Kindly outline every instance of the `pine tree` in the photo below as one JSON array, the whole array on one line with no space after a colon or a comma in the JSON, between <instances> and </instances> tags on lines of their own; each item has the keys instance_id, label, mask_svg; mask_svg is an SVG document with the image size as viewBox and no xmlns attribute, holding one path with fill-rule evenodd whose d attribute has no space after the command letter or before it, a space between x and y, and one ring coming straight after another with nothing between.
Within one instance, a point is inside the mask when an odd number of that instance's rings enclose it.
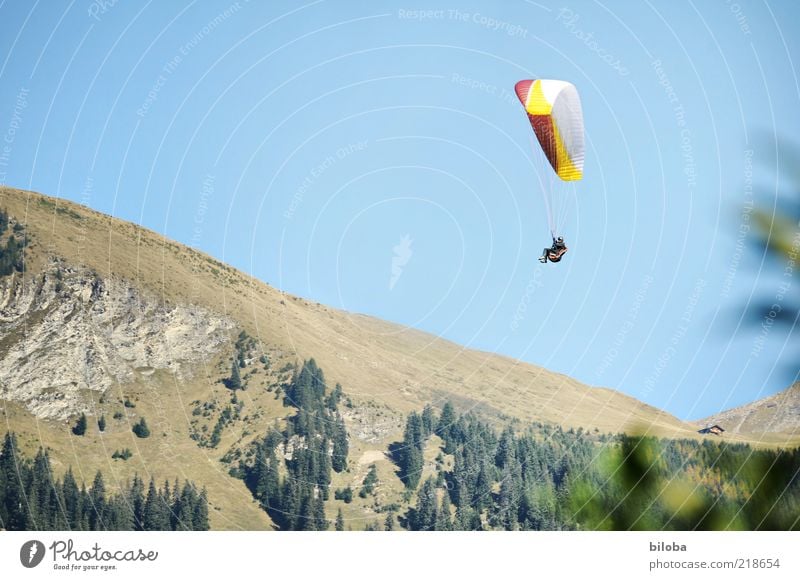
<instances>
[{"instance_id":1,"label":"pine tree","mask_svg":"<svg viewBox=\"0 0 800 580\"><path fill-rule=\"evenodd\" d=\"M282 500L281 505L280 512L275 514L275 518L282 530L291 530L296 529L298 514L301 508L301 501L299 485L296 481L287 477L284 483L284 488L281 493Z\"/></svg>"},{"instance_id":2,"label":"pine tree","mask_svg":"<svg viewBox=\"0 0 800 580\"><path fill-rule=\"evenodd\" d=\"M453 407L451 403L447 402L444 406L435 430L436 434L445 441L445 445L444 452L448 454L454 454L456 442L452 436L456 422L456 415Z\"/></svg>"},{"instance_id":3,"label":"pine tree","mask_svg":"<svg viewBox=\"0 0 800 580\"><path fill-rule=\"evenodd\" d=\"M72 470L70 466L64 476L62 487L63 502L66 521L66 526L68 530L75 530L79 528L80 524L80 501L79 490L74 478Z\"/></svg>"},{"instance_id":4,"label":"pine tree","mask_svg":"<svg viewBox=\"0 0 800 580\"><path fill-rule=\"evenodd\" d=\"M0 505L0 516L6 529L11 530L23 530L28 529L28 515L24 507L27 501L23 482L24 466L21 455L18 453L16 436L12 433L6 432L0 457L0 497L3 501Z\"/></svg>"},{"instance_id":5,"label":"pine tree","mask_svg":"<svg viewBox=\"0 0 800 580\"><path fill-rule=\"evenodd\" d=\"M442 497L441 504L437 512L435 527L436 531L451 531L453 528L451 514L451 506L449 496L445 490L445 492Z\"/></svg>"},{"instance_id":6,"label":"pine tree","mask_svg":"<svg viewBox=\"0 0 800 580\"><path fill-rule=\"evenodd\" d=\"M502 469L508 465L513 464L516 459L515 444L516 444L513 431L511 427L507 427L503 432L498 443L497 450L495 457L495 463L498 468Z\"/></svg>"},{"instance_id":7,"label":"pine tree","mask_svg":"<svg viewBox=\"0 0 800 580\"><path fill-rule=\"evenodd\" d=\"M195 531L205 531L209 530L209 523L208 518L209 514L208 509L208 501L207 492L204 487L194 505L192 524Z\"/></svg>"},{"instance_id":8,"label":"pine tree","mask_svg":"<svg viewBox=\"0 0 800 580\"><path fill-rule=\"evenodd\" d=\"M106 428L106 420L104 415L100 415L102 416L98 419L98 428L100 432L104 432Z\"/></svg>"},{"instance_id":9,"label":"pine tree","mask_svg":"<svg viewBox=\"0 0 800 580\"><path fill-rule=\"evenodd\" d=\"M333 427L333 448L331 462L332 460L332 467L338 474L347 468L347 458L349 450L349 446L347 433L343 418L338 414Z\"/></svg>"},{"instance_id":10,"label":"pine tree","mask_svg":"<svg viewBox=\"0 0 800 580\"><path fill-rule=\"evenodd\" d=\"M227 382L228 389L236 390L243 389L243 386L239 370L239 366L236 360L233 360L231 368L231 373L230 377Z\"/></svg>"},{"instance_id":11,"label":"pine tree","mask_svg":"<svg viewBox=\"0 0 800 580\"><path fill-rule=\"evenodd\" d=\"M145 507L144 486L143 481L136 473L129 491L129 502L131 507L133 519L133 530L144 530L144 517Z\"/></svg>"},{"instance_id":12,"label":"pine tree","mask_svg":"<svg viewBox=\"0 0 800 580\"><path fill-rule=\"evenodd\" d=\"M33 526L40 529L53 529L55 519L61 508L57 505L51 505L57 498L51 498L51 492L55 486L52 475L48 454L40 447L35 457L31 474L31 478L28 484L28 507Z\"/></svg>"},{"instance_id":13,"label":"pine tree","mask_svg":"<svg viewBox=\"0 0 800 580\"><path fill-rule=\"evenodd\" d=\"M92 486L89 492L89 503L88 507L89 525L91 530L101 530L105 529L104 518L106 507L105 487L102 474L99 470L95 476Z\"/></svg>"},{"instance_id":14,"label":"pine tree","mask_svg":"<svg viewBox=\"0 0 800 580\"><path fill-rule=\"evenodd\" d=\"M419 483L424 463L423 453L424 435L422 421L418 413L412 412L407 419L403 442L399 451L399 462L401 470L401 477L408 489L415 489Z\"/></svg>"},{"instance_id":15,"label":"pine tree","mask_svg":"<svg viewBox=\"0 0 800 580\"><path fill-rule=\"evenodd\" d=\"M395 531L395 518L393 513L389 512L386 517L384 527L385 531Z\"/></svg>"},{"instance_id":16,"label":"pine tree","mask_svg":"<svg viewBox=\"0 0 800 580\"><path fill-rule=\"evenodd\" d=\"M423 432L424 437L426 438L433 434L436 426L436 420L433 409L430 405L426 405L423 410L421 417Z\"/></svg>"},{"instance_id":17,"label":"pine tree","mask_svg":"<svg viewBox=\"0 0 800 580\"><path fill-rule=\"evenodd\" d=\"M338 531L344 531L345 527L344 528L345 524L343 514L341 508L338 509L336 520L335 523L335 530Z\"/></svg>"},{"instance_id":18,"label":"pine tree","mask_svg":"<svg viewBox=\"0 0 800 580\"><path fill-rule=\"evenodd\" d=\"M310 493L302 493L300 504L300 511L298 515L295 519L295 526L291 529L298 530L306 530L311 531L315 530L315 526L314 501Z\"/></svg>"},{"instance_id":19,"label":"pine tree","mask_svg":"<svg viewBox=\"0 0 800 580\"><path fill-rule=\"evenodd\" d=\"M360 497L365 498L369 495L373 493L375 486L378 482L377 469L375 464L372 464L370 467L368 472L362 483L361 491L360 489L359 494Z\"/></svg>"},{"instance_id":20,"label":"pine tree","mask_svg":"<svg viewBox=\"0 0 800 580\"><path fill-rule=\"evenodd\" d=\"M436 526L438 508L438 504L436 490L433 478L428 478L423 484L418 494L416 507L410 520L412 530L424 531L435 530Z\"/></svg>"},{"instance_id":21,"label":"pine tree","mask_svg":"<svg viewBox=\"0 0 800 580\"><path fill-rule=\"evenodd\" d=\"M144 530L149 531L170 530L169 514L166 509L162 496L157 489L152 477L149 484L144 506Z\"/></svg>"},{"instance_id":22,"label":"pine tree","mask_svg":"<svg viewBox=\"0 0 800 580\"><path fill-rule=\"evenodd\" d=\"M326 517L324 503L321 493L314 499L313 508L313 519L314 529L318 531L323 531L327 530L329 526L329 522Z\"/></svg>"},{"instance_id":23,"label":"pine tree","mask_svg":"<svg viewBox=\"0 0 800 580\"><path fill-rule=\"evenodd\" d=\"M133 426L132 430L135 435L140 438L146 438L150 436L150 431L147 425L146 421L143 416L138 423Z\"/></svg>"},{"instance_id":24,"label":"pine tree","mask_svg":"<svg viewBox=\"0 0 800 580\"><path fill-rule=\"evenodd\" d=\"M76 423L72 429L72 433L78 436L82 436L86 433L87 427L87 419L85 413L81 413Z\"/></svg>"},{"instance_id":25,"label":"pine tree","mask_svg":"<svg viewBox=\"0 0 800 580\"><path fill-rule=\"evenodd\" d=\"M479 512L490 504L492 499L491 490L493 481L487 465L487 461L482 461L479 470L475 489L473 495L473 505Z\"/></svg>"},{"instance_id":26,"label":"pine tree","mask_svg":"<svg viewBox=\"0 0 800 580\"><path fill-rule=\"evenodd\" d=\"M278 459L275 453L273 440L268 436L262 444L258 446L254 468L255 468L255 496L260 502L263 508L268 511L280 509L280 494L281 488L278 470Z\"/></svg>"}]
</instances>

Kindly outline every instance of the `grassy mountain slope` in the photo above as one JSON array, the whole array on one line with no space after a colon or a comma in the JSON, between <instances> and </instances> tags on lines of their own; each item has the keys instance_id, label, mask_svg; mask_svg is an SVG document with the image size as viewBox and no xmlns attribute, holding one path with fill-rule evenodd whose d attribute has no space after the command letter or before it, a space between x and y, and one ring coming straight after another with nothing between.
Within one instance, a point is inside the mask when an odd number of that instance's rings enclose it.
<instances>
[{"instance_id":1,"label":"grassy mountain slope","mask_svg":"<svg viewBox=\"0 0 800 580\"><path fill-rule=\"evenodd\" d=\"M796 383L783 391L748 404L727 410L696 422L699 426L703 427L717 423L724 427L728 432L755 439L762 437L796 439L800 438L800 383Z\"/></svg>"},{"instance_id":2,"label":"grassy mountain slope","mask_svg":"<svg viewBox=\"0 0 800 580\"><path fill-rule=\"evenodd\" d=\"M205 360L193 364L191 376L180 377L169 369L137 368L129 380L116 380L104 391L87 389L78 393L90 419L90 430L83 438L70 434L71 419L38 419L27 405L2 394L20 387L0 377L4 429L17 431L23 444L32 449L43 443L52 449L56 467L69 464L89 482L96 469L102 469L111 485L132 476L134 471L159 479L188 478L208 487L212 529L262 529L270 526L269 518L256 505L242 482L227 475L226 452L240 451L289 413L272 387L289 378L292 364L313 356L324 371L329 385L341 383L351 403L345 415L351 440L350 471L336 476L332 486L357 485L372 462L377 465L386 502L399 495L402 487L384 453L388 443L401 437L405 413L449 399L463 410L473 408L498 421L533 420L608 432L646 432L666 437L697 437L695 426L613 390L588 387L568 377L498 355L470 350L426 333L289 296L214 259L143 228L61 200L19 190L0 188L0 207L24 225L29 244L26 253L26 272L4 282L7 293L0 300L1 311L16 287L20 301L28 293L46 288L54 267L91 273L112 287L121 280L166 308L187 304L212 311L233 322L230 339ZM231 395L220 381L229 375L236 336L242 330L257 340L257 352L269 357L269 365L252 364L247 367L249 389L241 393L242 415L226 425L216 447L200 447L191 435L208 436ZM0 341L0 361L15 343L23 343L38 320L32 318ZM146 417L153 435L146 439L135 438L129 427L141 417ZM357 501L346 508L348 521L367 516ZM111 460L112 451L129 447L135 455L127 461ZM104 414L109 425L100 435L94 421ZM54 345L69 338L53 336ZM56 356L43 350L38 356Z\"/></svg>"}]
</instances>

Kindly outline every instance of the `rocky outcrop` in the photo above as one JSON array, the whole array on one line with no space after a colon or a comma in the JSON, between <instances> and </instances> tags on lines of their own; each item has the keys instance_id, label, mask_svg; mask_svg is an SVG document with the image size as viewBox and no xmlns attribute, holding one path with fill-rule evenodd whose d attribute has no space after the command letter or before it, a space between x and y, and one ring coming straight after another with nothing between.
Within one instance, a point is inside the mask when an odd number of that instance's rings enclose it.
<instances>
[{"instance_id":1,"label":"rocky outcrop","mask_svg":"<svg viewBox=\"0 0 800 580\"><path fill-rule=\"evenodd\" d=\"M87 408L88 394L104 391L113 385L128 383L159 370L172 371L180 381L192 376L194 366L212 357L230 340L235 324L231 319L197 306L163 304L157 296L144 293L125 280L114 277L104 278L89 270L70 267L54 259L46 272L34 277L25 277L17 274L0 279L0 398L20 402L39 418L64 419Z\"/></svg>"}]
</instances>

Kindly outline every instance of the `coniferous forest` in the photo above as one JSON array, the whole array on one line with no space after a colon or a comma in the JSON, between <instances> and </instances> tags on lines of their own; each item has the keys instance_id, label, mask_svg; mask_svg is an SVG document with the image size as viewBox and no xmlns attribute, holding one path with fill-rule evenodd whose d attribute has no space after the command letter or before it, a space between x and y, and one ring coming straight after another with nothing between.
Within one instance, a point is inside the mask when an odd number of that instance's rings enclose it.
<instances>
[{"instance_id":1,"label":"coniferous forest","mask_svg":"<svg viewBox=\"0 0 800 580\"><path fill-rule=\"evenodd\" d=\"M124 489L115 493L108 492L101 472L97 472L90 487L78 483L70 468L60 480L54 476L47 452L40 449L32 461L18 450L14 433L6 433L0 453L0 528L8 530L133 530L142 531L171 530L209 530L206 490L198 491L194 485L187 481L181 486L177 480L171 485L166 481L161 488L151 479L147 486L137 474Z\"/></svg>"},{"instance_id":2,"label":"coniferous forest","mask_svg":"<svg viewBox=\"0 0 800 580\"><path fill-rule=\"evenodd\" d=\"M255 497L281 530L327 530L330 524L326 515L324 502L329 498L332 471L341 472L347 467L348 445L346 429L338 407L343 393L340 386L329 392L321 370L312 358L303 364L302 368L285 388L284 404L297 410L289 419L284 430L272 429L256 447L255 461L250 465L242 463L239 471ZM279 446L283 451L281 460L278 453ZM280 475L285 468L285 476Z\"/></svg>"},{"instance_id":3,"label":"coniferous forest","mask_svg":"<svg viewBox=\"0 0 800 580\"><path fill-rule=\"evenodd\" d=\"M660 440L652 437L612 436L538 424L518 432L509 427L498 433L486 422L471 414L457 416L449 402L444 407L433 431L421 415L413 413L408 418L405 437L395 454L407 488L417 489L422 447L432 433L442 440L434 476L426 478L416 492L416 503L401 520L409 530L726 530L800 530L800 451L757 450L747 445L693 440ZM454 456L453 469L443 469L442 454Z\"/></svg>"},{"instance_id":4,"label":"coniferous forest","mask_svg":"<svg viewBox=\"0 0 800 580\"><path fill-rule=\"evenodd\" d=\"M430 406L407 416L402 440L389 445L387 451L396 466L397 485L405 489L402 503L392 504L383 519L367 523L367 530L785 530L800 530L800 450L761 449L717 440L677 440L606 434L537 423L525 426L515 422L502 429L475 413L458 413L449 401L439 411ZM291 413L280 425L276 423L229 472L242 480L279 530L346 530L342 507L354 501L353 488L332 489L332 474L348 471L349 440L340 408L343 397L341 385L329 390L322 371L311 358L283 385L284 403ZM208 497L191 482L146 483L137 475L119 491L108 491L99 471L88 488L68 469L60 479L54 474L47 451L40 449L32 460L19 451L13 432L6 434L0 454L0 528L12 530L208 530ZM366 500L381 483L373 464L356 494Z\"/></svg>"},{"instance_id":5,"label":"coniferous forest","mask_svg":"<svg viewBox=\"0 0 800 580\"><path fill-rule=\"evenodd\" d=\"M388 450L397 465L397 476L406 488L407 507L398 509L398 526L410 530L793 530L800 529L800 450L755 449L747 445L708 440L674 440L604 434L537 423L516 429L509 426L500 431L476 414L458 414L448 402L439 412L430 406L407 417L403 440L392 444ZM285 404L296 409L283 430L273 429L257 444L253 462L242 461L234 472L244 479L253 494L281 530L308 530L345 529L340 510L334 515L325 513L332 472L347 469L347 435L338 407L342 395L340 386L329 393L321 370L311 359L285 388ZM334 500L348 505L354 498L350 487L335 492ZM433 445L436 458L432 469L425 470L425 450ZM390 512L382 529L394 529L394 515ZM375 486L375 473L372 469L364 485Z\"/></svg>"}]
</instances>

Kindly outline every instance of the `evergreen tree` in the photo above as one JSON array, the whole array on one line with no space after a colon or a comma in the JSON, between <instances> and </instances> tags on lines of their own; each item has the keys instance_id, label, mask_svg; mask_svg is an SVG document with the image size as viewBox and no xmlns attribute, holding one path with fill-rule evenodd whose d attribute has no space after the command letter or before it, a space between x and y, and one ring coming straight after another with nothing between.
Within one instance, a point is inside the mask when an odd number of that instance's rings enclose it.
<instances>
[{"instance_id":1,"label":"evergreen tree","mask_svg":"<svg viewBox=\"0 0 800 580\"><path fill-rule=\"evenodd\" d=\"M100 415L102 416L98 419L98 428L100 432L104 432L106 428L106 420L104 415Z\"/></svg>"},{"instance_id":2,"label":"evergreen tree","mask_svg":"<svg viewBox=\"0 0 800 580\"><path fill-rule=\"evenodd\" d=\"M236 360L233 360L231 368L231 374L227 382L228 388L232 390L243 390L243 385L240 374L239 369L239 365Z\"/></svg>"},{"instance_id":3,"label":"evergreen tree","mask_svg":"<svg viewBox=\"0 0 800 580\"><path fill-rule=\"evenodd\" d=\"M347 468L347 458L349 450L349 446L347 434L343 418L337 414L333 429L333 435L332 439L333 445L332 458L331 456L332 468L339 474Z\"/></svg>"},{"instance_id":4,"label":"evergreen tree","mask_svg":"<svg viewBox=\"0 0 800 580\"><path fill-rule=\"evenodd\" d=\"M192 524L194 531L205 531L209 530L209 517L207 492L205 488L203 488L194 505Z\"/></svg>"},{"instance_id":5,"label":"evergreen tree","mask_svg":"<svg viewBox=\"0 0 800 580\"><path fill-rule=\"evenodd\" d=\"M438 510L435 525L435 529L438 531L449 531L453 530L451 511L451 505L448 494L444 493L442 496L441 504Z\"/></svg>"},{"instance_id":6,"label":"evergreen tree","mask_svg":"<svg viewBox=\"0 0 800 580\"><path fill-rule=\"evenodd\" d=\"M426 438L433 434L436 426L436 420L433 409L430 405L426 405L423 410L421 417L423 432L423 436Z\"/></svg>"},{"instance_id":7,"label":"evergreen tree","mask_svg":"<svg viewBox=\"0 0 800 580\"><path fill-rule=\"evenodd\" d=\"M85 413L81 413L76 423L72 429L72 433L78 436L82 436L86 433L87 427L87 419Z\"/></svg>"},{"instance_id":8,"label":"evergreen tree","mask_svg":"<svg viewBox=\"0 0 800 580\"><path fill-rule=\"evenodd\" d=\"M291 530L296 529L296 525L301 507L302 498L300 496L299 483L288 477L284 484L284 488L281 494L282 499L280 512L276 513L274 518L280 527L285 530Z\"/></svg>"},{"instance_id":9,"label":"evergreen tree","mask_svg":"<svg viewBox=\"0 0 800 580\"><path fill-rule=\"evenodd\" d=\"M62 487L62 491L66 529L71 530L79 529L81 516L81 499L79 494L79 490L70 465L64 476Z\"/></svg>"},{"instance_id":10,"label":"evergreen tree","mask_svg":"<svg viewBox=\"0 0 800 580\"><path fill-rule=\"evenodd\" d=\"M143 529L147 531L169 530L170 526L169 515L161 495L157 489L152 477L149 484L144 506L144 522Z\"/></svg>"},{"instance_id":11,"label":"evergreen tree","mask_svg":"<svg viewBox=\"0 0 800 580\"><path fill-rule=\"evenodd\" d=\"M14 434L6 432L0 457L0 497L3 501L0 505L0 517L6 529L11 530L23 530L28 529L28 512L22 507L27 503L24 485L25 465L17 451L17 440Z\"/></svg>"},{"instance_id":12,"label":"evergreen tree","mask_svg":"<svg viewBox=\"0 0 800 580\"><path fill-rule=\"evenodd\" d=\"M341 508L338 509L336 520L335 523L335 530L338 531L344 531L345 527L344 528L345 524L343 514Z\"/></svg>"},{"instance_id":13,"label":"evergreen tree","mask_svg":"<svg viewBox=\"0 0 800 580\"><path fill-rule=\"evenodd\" d=\"M453 429L457 420L454 408L449 401L444 405L435 430L436 434L445 441L445 447L444 452L448 454L453 454L455 450L455 442L452 437Z\"/></svg>"},{"instance_id":14,"label":"evergreen tree","mask_svg":"<svg viewBox=\"0 0 800 580\"><path fill-rule=\"evenodd\" d=\"M516 441L515 440L513 431L510 426L504 430L498 443L497 451L495 457L495 463L500 470L508 465L512 464L516 461L515 450Z\"/></svg>"},{"instance_id":15,"label":"evergreen tree","mask_svg":"<svg viewBox=\"0 0 800 580\"><path fill-rule=\"evenodd\" d=\"M415 489L419 482L424 464L423 450L424 440L424 434L422 421L420 416L416 413L412 411L407 420L404 435L404 439L399 450L398 462L401 469L401 478L408 489Z\"/></svg>"},{"instance_id":16,"label":"evergreen tree","mask_svg":"<svg viewBox=\"0 0 800 580\"><path fill-rule=\"evenodd\" d=\"M255 496L260 502L263 508L268 511L280 509L280 492L281 488L278 470L278 460L275 454L274 445L270 442L266 442L259 446L257 452L255 466L256 470L255 477Z\"/></svg>"},{"instance_id":17,"label":"evergreen tree","mask_svg":"<svg viewBox=\"0 0 800 580\"><path fill-rule=\"evenodd\" d=\"M303 531L303 530L312 531L316 529L315 527L316 519L315 521L314 500L311 494L301 492L300 506L300 512L295 520L295 524L291 529Z\"/></svg>"},{"instance_id":18,"label":"evergreen tree","mask_svg":"<svg viewBox=\"0 0 800 580\"><path fill-rule=\"evenodd\" d=\"M378 482L377 469L375 464L372 464L369 469L369 470L362 483L362 486L359 492L359 497L365 498L369 495L373 493L375 486Z\"/></svg>"},{"instance_id":19,"label":"evergreen tree","mask_svg":"<svg viewBox=\"0 0 800 580\"><path fill-rule=\"evenodd\" d=\"M150 431L147 425L146 421L144 417L142 417L139 422L138 422L133 426L132 430L135 435L140 438L146 438L150 436Z\"/></svg>"},{"instance_id":20,"label":"evergreen tree","mask_svg":"<svg viewBox=\"0 0 800 580\"><path fill-rule=\"evenodd\" d=\"M326 517L323 498L320 493L316 499L314 499L313 512L313 529L319 531L323 531L327 530L329 526L329 522Z\"/></svg>"},{"instance_id":21,"label":"evergreen tree","mask_svg":"<svg viewBox=\"0 0 800 580\"><path fill-rule=\"evenodd\" d=\"M438 503L434 479L428 478L423 484L418 494L416 507L409 518L412 530L422 531L435 530L438 513Z\"/></svg>"},{"instance_id":22,"label":"evergreen tree","mask_svg":"<svg viewBox=\"0 0 800 580\"><path fill-rule=\"evenodd\" d=\"M145 508L144 486L143 482L139 476L135 473L129 492L129 503L131 507L133 519L133 530L144 530Z\"/></svg>"},{"instance_id":23,"label":"evergreen tree","mask_svg":"<svg viewBox=\"0 0 800 580\"><path fill-rule=\"evenodd\" d=\"M384 527L385 531L395 531L395 518L393 513L389 512L386 517Z\"/></svg>"},{"instance_id":24,"label":"evergreen tree","mask_svg":"<svg viewBox=\"0 0 800 580\"><path fill-rule=\"evenodd\" d=\"M105 529L104 524L104 517L106 509L106 501L104 480L100 471L98 471L95 476L92 486L89 492L89 500L88 509L89 525L91 530L100 530Z\"/></svg>"}]
</instances>

